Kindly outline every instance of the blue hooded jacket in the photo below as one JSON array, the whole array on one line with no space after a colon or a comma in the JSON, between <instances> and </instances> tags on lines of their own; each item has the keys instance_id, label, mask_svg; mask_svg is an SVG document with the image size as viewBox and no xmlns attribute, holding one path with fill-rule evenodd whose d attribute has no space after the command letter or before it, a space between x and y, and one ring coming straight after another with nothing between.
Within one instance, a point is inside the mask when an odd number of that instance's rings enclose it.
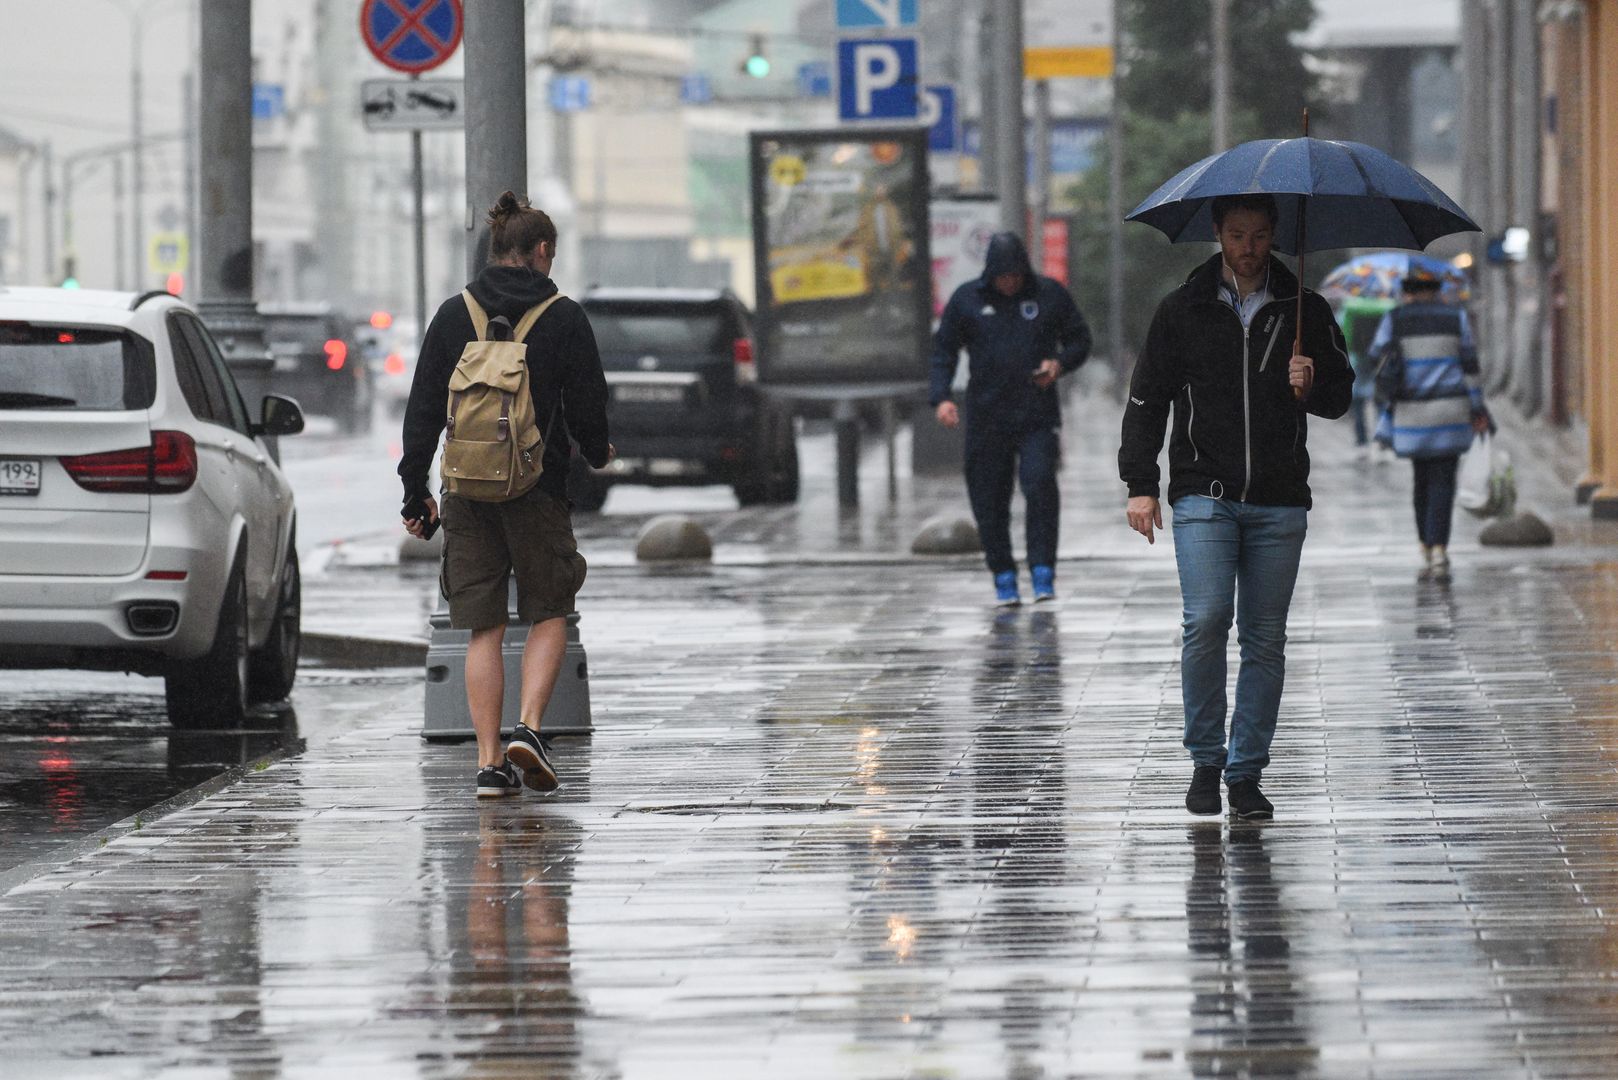
<instances>
[{"instance_id":1,"label":"blue hooded jacket","mask_svg":"<svg viewBox=\"0 0 1618 1080\"><path fill-rule=\"evenodd\" d=\"M983 275L960 286L949 299L934 337L930 369L930 400L934 407L950 399L961 348L967 349L970 377L966 393L967 420L974 426L1021 432L1060 425L1060 410L1055 385L1040 390L1031 379L1044 359L1058 359L1064 374L1077 369L1087 358L1092 344L1089 329L1068 290L1056 280L1035 274L1022 241L1015 233L1001 232L990 238ZM992 279L1003 273L1023 274L1022 288L1010 298L995 290Z\"/></svg>"}]
</instances>

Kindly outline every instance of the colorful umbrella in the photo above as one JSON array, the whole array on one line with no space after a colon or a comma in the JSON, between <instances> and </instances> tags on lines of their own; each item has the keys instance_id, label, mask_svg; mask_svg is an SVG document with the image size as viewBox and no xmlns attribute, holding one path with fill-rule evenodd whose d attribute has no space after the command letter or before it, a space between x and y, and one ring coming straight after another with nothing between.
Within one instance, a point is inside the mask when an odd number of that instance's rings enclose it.
<instances>
[{"instance_id":1,"label":"colorful umbrella","mask_svg":"<svg viewBox=\"0 0 1618 1080\"><path fill-rule=\"evenodd\" d=\"M1341 264L1327 274L1318 290L1329 299L1337 297L1356 297L1398 300L1402 294L1402 282L1413 266L1426 269L1439 279L1441 286L1440 300L1450 304L1461 304L1470 301L1470 279L1466 273L1452 264L1429 256L1403 251L1381 251L1359 256Z\"/></svg>"}]
</instances>

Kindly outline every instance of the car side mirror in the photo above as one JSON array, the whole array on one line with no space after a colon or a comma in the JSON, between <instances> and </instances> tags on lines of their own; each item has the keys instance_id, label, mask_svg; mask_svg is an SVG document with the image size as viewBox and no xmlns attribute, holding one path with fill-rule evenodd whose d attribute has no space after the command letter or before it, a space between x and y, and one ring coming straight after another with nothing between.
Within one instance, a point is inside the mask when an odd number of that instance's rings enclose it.
<instances>
[{"instance_id":1,"label":"car side mirror","mask_svg":"<svg viewBox=\"0 0 1618 1080\"><path fill-rule=\"evenodd\" d=\"M272 436L293 435L303 432L305 425L303 414L299 405L294 399L281 395L271 394L264 397L262 403L262 417L254 434Z\"/></svg>"}]
</instances>

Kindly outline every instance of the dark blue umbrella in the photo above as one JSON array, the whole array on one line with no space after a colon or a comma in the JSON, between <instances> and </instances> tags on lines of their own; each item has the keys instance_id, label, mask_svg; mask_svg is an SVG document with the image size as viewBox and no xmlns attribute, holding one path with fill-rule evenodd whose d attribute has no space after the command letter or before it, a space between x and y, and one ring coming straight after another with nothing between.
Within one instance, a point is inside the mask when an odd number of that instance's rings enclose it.
<instances>
[{"instance_id":1,"label":"dark blue umbrella","mask_svg":"<svg viewBox=\"0 0 1618 1080\"><path fill-rule=\"evenodd\" d=\"M1481 230L1464 211L1419 172L1362 143L1308 138L1308 112L1304 111L1304 137L1284 140L1255 140L1210 156L1174 175L1125 218L1154 226L1175 242L1216 241L1210 206L1216 197L1249 194L1273 194L1279 211L1273 247L1299 257L1299 279L1303 279L1302 255L1309 251L1356 247L1423 249L1435 239L1457 232ZM1301 347L1303 291L1297 298L1295 350Z\"/></svg>"},{"instance_id":2,"label":"dark blue umbrella","mask_svg":"<svg viewBox=\"0 0 1618 1080\"><path fill-rule=\"evenodd\" d=\"M1173 242L1216 241L1209 205L1218 196L1267 193L1276 197L1279 214L1274 248L1289 254L1350 247L1388 247L1420 250L1441 236L1480 229L1460 207L1420 173L1376 149L1357 143L1304 137L1284 140L1256 140L1205 158L1172 177L1125 218L1157 227Z\"/></svg>"}]
</instances>

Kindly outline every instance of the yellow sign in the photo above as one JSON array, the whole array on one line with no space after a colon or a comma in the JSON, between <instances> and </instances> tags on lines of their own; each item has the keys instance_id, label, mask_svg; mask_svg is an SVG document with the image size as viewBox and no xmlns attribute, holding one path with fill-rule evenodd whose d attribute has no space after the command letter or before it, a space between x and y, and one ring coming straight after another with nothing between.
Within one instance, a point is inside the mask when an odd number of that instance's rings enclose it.
<instances>
[{"instance_id":1,"label":"yellow sign","mask_svg":"<svg viewBox=\"0 0 1618 1080\"><path fill-rule=\"evenodd\" d=\"M189 263L189 238L183 233L159 233L153 235L149 243L148 256L149 268L153 274L166 274L184 271Z\"/></svg>"},{"instance_id":2,"label":"yellow sign","mask_svg":"<svg viewBox=\"0 0 1618 1080\"><path fill-rule=\"evenodd\" d=\"M788 153L777 158L771 163L770 172L772 180L777 184L784 187L793 187L803 182L807 172L806 165L802 158Z\"/></svg>"},{"instance_id":3,"label":"yellow sign","mask_svg":"<svg viewBox=\"0 0 1618 1080\"><path fill-rule=\"evenodd\" d=\"M1032 80L1073 77L1088 77L1101 78L1110 77L1113 72L1113 51L1109 46L1088 47L1032 47L1024 49L1024 78Z\"/></svg>"},{"instance_id":4,"label":"yellow sign","mask_svg":"<svg viewBox=\"0 0 1618 1080\"><path fill-rule=\"evenodd\" d=\"M830 251L809 252L800 248L777 251L770 274L771 286L776 302L781 303L844 299L862 296L868 291L869 283L861 260L854 254L839 255Z\"/></svg>"}]
</instances>

